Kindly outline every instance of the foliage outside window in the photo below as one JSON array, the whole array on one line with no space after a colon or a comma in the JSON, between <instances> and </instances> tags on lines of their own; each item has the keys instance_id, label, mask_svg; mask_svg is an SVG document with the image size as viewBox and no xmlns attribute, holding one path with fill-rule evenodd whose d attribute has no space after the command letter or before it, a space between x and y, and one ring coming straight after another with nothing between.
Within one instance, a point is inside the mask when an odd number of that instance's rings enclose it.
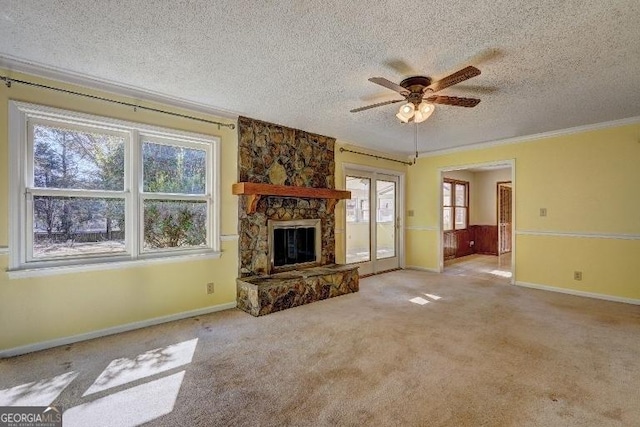
<instances>
[{"instance_id":1,"label":"foliage outside window","mask_svg":"<svg viewBox=\"0 0 640 427\"><path fill-rule=\"evenodd\" d=\"M217 140L204 137L30 105L15 103L12 107L11 119L14 129L23 129L27 132L11 132L12 162L19 167L16 180L20 191L15 198L14 218L21 228L12 242L16 255L10 268L77 264L89 261L123 260L165 254L181 254L215 250L214 179L214 148Z\"/></svg>"},{"instance_id":2,"label":"foliage outside window","mask_svg":"<svg viewBox=\"0 0 640 427\"><path fill-rule=\"evenodd\" d=\"M444 231L459 230L468 228L468 219L469 183L465 181L459 181L445 178L443 182L443 227Z\"/></svg>"},{"instance_id":3,"label":"foliage outside window","mask_svg":"<svg viewBox=\"0 0 640 427\"><path fill-rule=\"evenodd\" d=\"M171 141L164 143L146 138L142 138L143 188L143 219L144 249L148 250L181 247L206 247L206 229L207 211L206 188L206 164L207 154L205 150L174 145Z\"/></svg>"}]
</instances>

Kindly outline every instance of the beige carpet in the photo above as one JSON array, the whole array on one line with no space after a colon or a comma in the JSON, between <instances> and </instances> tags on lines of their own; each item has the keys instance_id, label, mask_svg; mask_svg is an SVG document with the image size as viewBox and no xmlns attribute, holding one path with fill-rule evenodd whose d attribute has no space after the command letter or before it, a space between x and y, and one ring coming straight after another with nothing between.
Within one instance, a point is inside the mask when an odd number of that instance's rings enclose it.
<instances>
[{"instance_id":1,"label":"beige carpet","mask_svg":"<svg viewBox=\"0 0 640 427\"><path fill-rule=\"evenodd\" d=\"M235 309L0 361L0 404L16 404L50 398L65 408L65 425L130 425L147 421L153 426L273 426L288 425L395 426L640 426L640 307L509 286L504 280L409 271L399 271L362 279L360 292L257 318Z\"/></svg>"}]
</instances>

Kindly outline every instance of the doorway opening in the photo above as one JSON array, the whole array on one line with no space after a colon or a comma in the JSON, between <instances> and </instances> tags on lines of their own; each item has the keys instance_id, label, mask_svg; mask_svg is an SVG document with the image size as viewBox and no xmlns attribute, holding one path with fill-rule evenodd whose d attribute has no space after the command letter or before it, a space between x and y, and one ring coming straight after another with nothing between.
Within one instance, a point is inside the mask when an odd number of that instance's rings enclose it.
<instances>
[{"instance_id":1,"label":"doorway opening","mask_svg":"<svg viewBox=\"0 0 640 427\"><path fill-rule=\"evenodd\" d=\"M441 171L440 271L449 274L489 278L508 283L515 283L515 245L514 234L515 164L513 160L440 169Z\"/></svg>"}]
</instances>

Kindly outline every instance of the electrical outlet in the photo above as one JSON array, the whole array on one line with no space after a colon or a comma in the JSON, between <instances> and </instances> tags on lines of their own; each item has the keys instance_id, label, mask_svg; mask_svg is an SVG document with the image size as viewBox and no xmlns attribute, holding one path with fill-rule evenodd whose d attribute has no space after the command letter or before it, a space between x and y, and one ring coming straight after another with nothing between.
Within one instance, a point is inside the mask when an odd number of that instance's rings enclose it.
<instances>
[{"instance_id":1,"label":"electrical outlet","mask_svg":"<svg viewBox=\"0 0 640 427\"><path fill-rule=\"evenodd\" d=\"M547 209L545 208L540 208L540 216L542 217L546 217L547 215Z\"/></svg>"},{"instance_id":2,"label":"electrical outlet","mask_svg":"<svg viewBox=\"0 0 640 427\"><path fill-rule=\"evenodd\" d=\"M574 271L574 280L579 281L583 280L582 279L582 272L580 271Z\"/></svg>"},{"instance_id":3,"label":"electrical outlet","mask_svg":"<svg viewBox=\"0 0 640 427\"><path fill-rule=\"evenodd\" d=\"M414 210L408 210L407 212L407 216L409 217L413 217L414 215Z\"/></svg>"},{"instance_id":4,"label":"electrical outlet","mask_svg":"<svg viewBox=\"0 0 640 427\"><path fill-rule=\"evenodd\" d=\"M207 294L213 294L214 292L214 283L212 282L209 283L208 282L206 286Z\"/></svg>"}]
</instances>

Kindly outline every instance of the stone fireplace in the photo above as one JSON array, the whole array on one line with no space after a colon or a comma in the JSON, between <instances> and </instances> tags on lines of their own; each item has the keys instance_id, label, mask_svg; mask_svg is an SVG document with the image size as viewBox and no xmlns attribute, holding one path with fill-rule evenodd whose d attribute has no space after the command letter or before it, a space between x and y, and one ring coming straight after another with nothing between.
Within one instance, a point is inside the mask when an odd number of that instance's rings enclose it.
<instances>
[{"instance_id":1,"label":"stone fireplace","mask_svg":"<svg viewBox=\"0 0 640 427\"><path fill-rule=\"evenodd\" d=\"M238 154L238 184L234 185L233 192L239 195L239 254L238 307L254 315L260 315L358 290L358 276L356 267L335 265L335 224L334 205L340 199L349 198L346 192L334 189L334 149L335 139L240 116L238 120L239 149Z\"/></svg>"}]
</instances>

